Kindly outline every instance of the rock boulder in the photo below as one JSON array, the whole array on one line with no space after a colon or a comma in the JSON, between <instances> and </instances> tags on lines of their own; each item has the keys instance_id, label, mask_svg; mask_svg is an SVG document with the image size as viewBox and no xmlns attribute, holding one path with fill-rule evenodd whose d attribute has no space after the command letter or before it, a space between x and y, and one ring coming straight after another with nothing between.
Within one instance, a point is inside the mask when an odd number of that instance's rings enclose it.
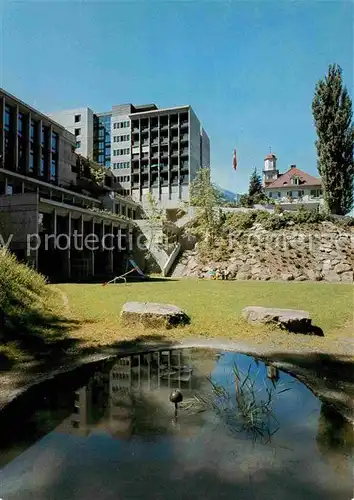
<instances>
[{"instance_id":1,"label":"rock boulder","mask_svg":"<svg viewBox=\"0 0 354 500\"><path fill-rule=\"evenodd\" d=\"M168 304L143 302L128 302L123 305L121 313L121 320L126 325L141 325L150 328L160 327L165 328L170 328L189 323L189 318L185 312L177 306Z\"/></svg>"},{"instance_id":2,"label":"rock boulder","mask_svg":"<svg viewBox=\"0 0 354 500\"><path fill-rule=\"evenodd\" d=\"M281 328L292 332L303 333L308 333L312 331L312 322L308 311L287 309L269 308L254 306L249 306L242 311L243 317L251 324L275 324Z\"/></svg>"}]
</instances>

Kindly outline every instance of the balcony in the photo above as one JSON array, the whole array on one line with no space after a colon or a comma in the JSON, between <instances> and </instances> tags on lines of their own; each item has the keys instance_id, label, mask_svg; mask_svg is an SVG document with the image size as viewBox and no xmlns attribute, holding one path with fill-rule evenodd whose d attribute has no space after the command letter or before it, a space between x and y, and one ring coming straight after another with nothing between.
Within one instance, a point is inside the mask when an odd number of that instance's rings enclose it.
<instances>
[{"instance_id":1,"label":"balcony","mask_svg":"<svg viewBox=\"0 0 354 500\"><path fill-rule=\"evenodd\" d=\"M169 126L168 128L168 123L164 124L166 123L160 125L160 130L168 130Z\"/></svg>"},{"instance_id":2,"label":"balcony","mask_svg":"<svg viewBox=\"0 0 354 500\"><path fill-rule=\"evenodd\" d=\"M178 127L178 122L174 123L171 123L170 126L171 129L177 129Z\"/></svg>"},{"instance_id":3,"label":"balcony","mask_svg":"<svg viewBox=\"0 0 354 500\"><path fill-rule=\"evenodd\" d=\"M178 141L178 136L175 136L171 137L170 141L172 142L170 143L177 143Z\"/></svg>"},{"instance_id":4,"label":"balcony","mask_svg":"<svg viewBox=\"0 0 354 500\"><path fill-rule=\"evenodd\" d=\"M166 172L168 172L168 165L166 164L161 164L160 167L160 171L161 173Z\"/></svg>"},{"instance_id":5,"label":"balcony","mask_svg":"<svg viewBox=\"0 0 354 500\"><path fill-rule=\"evenodd\" d=\"M159 156L157 152L153 152L155 153L152 153L151 158L152 159L158 159Z\"/></svg>"},{"instance_id":6,"label":"balcony","mask_svg":"<svg viewBox=\"0 0 354 500\"><path fill-rule=\"evenodd\" d=\"M168 156L168 151L161 151L160 154L161 158L167 158Z\"/></svg>"},{"instance_id":7,"label":"balcony","mask_svg":"<svg viewBox=\"0 0 354 500\"><path fill-rule=\"evenodd\" d=\"M140 129L138 127L134 127L133 129L132 127L132 132L133 134L138 133L139 133Z\"/></svg>"},{"instance_id":8,"label":"balcony","mask_svg":"<svg viewBox=\"0 0 354 500\"><path fill-rule=\"evenodd\" d=\"M177 157L179 156L179 152L178 150L174 150L172 151L171 152L171 157Z\"/></svg>"},{"instance_id":9,"label":"balcony","mask_svg":"<svg viewBox=\"0 0 354 500\"><path fill-rule=\"evenodd\" d=\"M180 123L180 127L183 128L188 127L189 121L188 123L188 119L187 121L181 121Z\"/></svg>"},{"instance_id":10,"label":"balcony","mask_svg":"<svg viewBox=\"0 0 354 500\"><path fill-rule=\"evenodd\" d=\"M180 165L181 172L182 171L189 170L189 162L182 162Z\"/></svg>"},{"instance_id":11,"label":"balcony","mask_svg":"<svg viewBox=\"0 0 354 500\"><path fill-rule=\"evenodd\" d=\"M183 156L185 156L189 154L189 153L188 149L183 149L180 151L180 155Z\"/></svg>"},{"instance_id":12,"label":"balcony","mask_svg":"<svg viewBox=\"0 0 354 500\"><path fill-rule=\"evenodd\" d=\"M189 140L189 136L186 134L185 134L181 136L180 139L181 142L184 142Z\"/></svg>"}]
</instances>

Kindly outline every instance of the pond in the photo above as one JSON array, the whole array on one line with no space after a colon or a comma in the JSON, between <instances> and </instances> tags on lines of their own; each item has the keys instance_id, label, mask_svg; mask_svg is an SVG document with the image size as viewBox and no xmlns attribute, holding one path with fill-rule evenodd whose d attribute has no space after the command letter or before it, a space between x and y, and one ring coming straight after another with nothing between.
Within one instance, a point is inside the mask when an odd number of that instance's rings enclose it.
<instances>
[{"instance_id":1,"label":"pond","mask_svg":"<svg viewBox=\"0 0 354 500\"><path fill-rule=\"evenodd\" d=\"M296 499L343 500L352 498L352 476L353 458L350 428L340 416L314 396L310 390L296 379L257 359L241 354L203 349L179 349L133 355L99 363L47 382L29 391L0 415L0 499L5 500L111 500L225 499L250 500L254 499L291 500ZM181 392L184 400L175 407L169 400L173 389Z\"/></svg>"}]
</instances>

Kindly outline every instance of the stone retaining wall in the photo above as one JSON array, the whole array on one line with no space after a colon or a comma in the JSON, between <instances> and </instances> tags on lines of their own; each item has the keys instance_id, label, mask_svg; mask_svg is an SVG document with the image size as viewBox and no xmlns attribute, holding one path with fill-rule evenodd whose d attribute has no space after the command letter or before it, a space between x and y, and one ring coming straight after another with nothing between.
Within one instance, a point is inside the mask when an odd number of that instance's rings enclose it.
<instances>
[{"instance_id":1,"label":"stone retaining wall","mask_svg":"<svg viewBox=\"0 0 354 500\"><path fill-rule=\"evenodd\" d=\"M190 276L207 277L208 269L213 268L227 271L229 279L246 280L285 280L306 281L353 282L354 258L354 233L352 229L346 231L330 223L322 223L321 228L314 230L304 230L290 229L278 231L267 231L258 226L246 231L240 231L233 236L231 240L223 244L225 250L218 253L219 256L225 254L225 259L215 258L215 253L207 261L200 258L197 244L195 249L184 253L180 260L179 276Z\"/></svg>"}]
</instances>

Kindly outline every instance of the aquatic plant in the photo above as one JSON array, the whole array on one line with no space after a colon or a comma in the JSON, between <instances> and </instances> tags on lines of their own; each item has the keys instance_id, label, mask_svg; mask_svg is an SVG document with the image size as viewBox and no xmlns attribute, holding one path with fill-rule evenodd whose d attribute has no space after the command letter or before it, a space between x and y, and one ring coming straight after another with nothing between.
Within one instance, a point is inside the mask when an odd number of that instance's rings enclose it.
<instances>
[{"instance_id":1,"label":"aquatic plant","mask_svg":"<svg viewBox=\"0 0 354 500\"><path fill-rule=\"evenodd\" d=\"M269 442L271 438L279 429L279 423L276 418L273 407L274 400L281 394L289 390L291 387L285 387L272 381L271 387L264 382L259 388L259 368L255 375L251 373L251 363L246 373L241 372L235 363L232 370L234 392L230 388L214 382L209 378L207 379L211 386L211 391L193 395L193 397L181 404L181 408L185 411L196 413L205 412L210 410L217 414L221 421L228 427L230 431L238 433L245 432L255 440L259 439L263 442Z\"/></svg>"}]
</instances>

